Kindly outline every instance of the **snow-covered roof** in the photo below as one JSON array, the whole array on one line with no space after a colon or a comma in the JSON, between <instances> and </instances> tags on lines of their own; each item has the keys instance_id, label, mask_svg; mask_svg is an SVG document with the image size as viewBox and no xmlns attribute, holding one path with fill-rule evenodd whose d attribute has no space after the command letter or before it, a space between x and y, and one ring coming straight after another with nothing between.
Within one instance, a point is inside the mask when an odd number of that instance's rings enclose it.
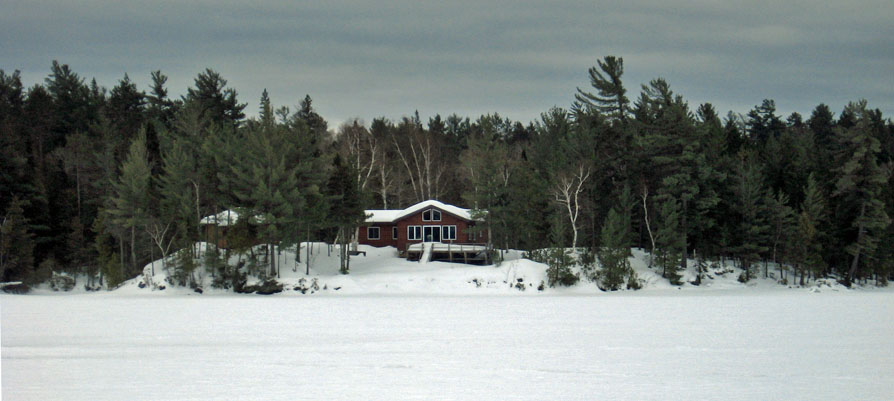
<instances>
[{"instance_id":1,"label":"snow-covered roof","mask_svg":"<svg viewBox=\"0 0 894 401\"><path fill-rule=\"evenodd\" d=\"M211 215L203 217L200 221L200 224L215 224L219 226L227 226L234 225L238 222L240 217L238 212L235 210L229 209L231 210L225 210L215 215ZM256 219L260 219L262 217L257 215Z\"/></svg>"},{"instance_id":2,"label":"snow-covered roof","mask_svg":"<svg viewBox=\"0 0 894 401\"><path fill-rule=\"evenodd\" d=\"M428 200L416 204L401 210L366 210L365 212L371 216L366 219L366 223L391 223L428 208L433 207L466 220L474 220L471 216L471 209L462 208L435 200Z\"/></svg>"},{"instance_id":3,"label":"snow-covered roof","mask_svg":"<svg viewBox=\"0 0 894 401\"><path fill-rule=\"evenodd\" d=\"M365 210L366 215L371 215L366 220L367 223L382 223L393 222L396 218L404 210Z\"/></svg>"}]
</instances>

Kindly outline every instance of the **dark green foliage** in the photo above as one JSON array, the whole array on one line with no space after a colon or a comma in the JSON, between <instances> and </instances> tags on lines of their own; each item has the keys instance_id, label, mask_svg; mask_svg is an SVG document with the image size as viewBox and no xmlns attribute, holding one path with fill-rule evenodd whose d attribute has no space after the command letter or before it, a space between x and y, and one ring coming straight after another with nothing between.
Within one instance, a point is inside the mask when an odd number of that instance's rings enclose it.
<instances>
[{"instance_id":1,"label":"dark green foliage","mask_svg":"<svg viewBox=\"0 0 894 401\"><path fill-rule=\"evenodd\" d=\"M765 199L766 191L757 165L750 158L743 158L739 164L734 191L736 201L734 207L740 223L736 229L737 241L738 245L733 247L733 253L739 258L740 266L743 270L741 281L746 282L754 277L754 265L768 249L767 245L770 225L767 219Z\"/></svg>"},{"instance_id":2,"label":"dark green foliage","mask_svg":"<svg viewBox=\"0 0 894 401\"><path fill-rule=\"evenodd\" d=\"M679 271L685 244L679 234L680 208L679 202L672 198L667 198L661 205L657 222L658 228L656 234L656 245L658 249L653 252L657 257L657 263L662 269L662 276L668 279L672 284L677 285L681 284Z\"/></svg>"},{"instance_id":3,"label":"dark green foliage","mask_svg":"<svg viewBox=\"0 0 894 401\"><path fill-rule=\"evenodd\" d=\"M211 69L207 69L195 78L195 88L189 88L187 94L184 99L185 107L196 107L202 119L222 129L235 127L246 116L243 112L246 105L237 102L237 93L235 89L226 87L227 81L218 73Z\"/></svg>"},{"instance_id":4,"label":"dark green foliage","mask_svg":"<svg viewBox=\"0 0 894 401\"><path fill-rule=\"evenodd\" d=\"M629 241L630 233L630 223L629 216L618 212L612 207L604 223L601 234L601 247L598 253L601 269L597 276L601 289L613 291L620 289L625 282L636 281L635 276L628 259L630 251Z\"/></svg>"},{"instance_id":5,"label":"dark green foliage","mask_svg":"<svg viewBox=\"0 0 894 401\"><path fill-rule=\"evenodd\" d=\"M325 189L325 194L329 199L329 223L336 228L340 255L340 272L348 275L350 266L349 261L348 246L356 228L364 221L366 217L362 203L361 195L355 174L350 167L343 162L340 155L336 154L332 166L332 173Z\"/></svg>"},{"instance_id":6,"label":"dark green foliage","mask_svg":"<svg viewBox=\"0 0 894 401\"><path fill-rule=\"evenodd\" d=\"M174 255L175 261L174 266L169 266L169 270L167 278L169 284L173 285L195 287L195 280L194 273L197 267L196 261L193 257L191 250L192 249L186 248L180 250Z\"/></svg>"},{"instance_id":7,"label":"dark green foliage","mask_svg":"<svg viewBox=\"0 0 894 401\"><path fill-rule=\"evenodd\" d=\"M269 295L282 292L283 288L282 284L273 279L267 279L257 284L249 285L243 285L235 289L237 293Z\"/></svg>"},{"instance_id":8,"label":"dark green foliage","mask_svg":"<svg viewBox=\"0 0 894 401\"><path fill-rule=\"evenodd\" d=\"M813 175L810 175L804 190L805 198L801 206L801 211L797 218L797 230L793 240L793 257L796 273L800 273L800 285L804 285L807 274L812 274L816 277L826 268L825 262L822 258L822 239L824 235L821 229L826 218L826 209L824 197L818 184Z\"/></svg>"},{"instance_id":9,"label":"dark green foliage","mask_svg":"<svg viewBox=\"0 0 894 401\"><path fill-rule=\"evenodd\" d=\"M26 203L15 196L8 208L0 218L0 281L23 281L28 278L34 266L34 242L33 235L28 230L28 221L24 214L23 205Z\"/></svg>"},{"instance_id":10,"label":"dark green foliage","mask_svg":"<svg viewBox=\"0 0 894 401\"><path fill-rule=\"evenodd\" d=\"M548 267L546 274L549 280L549 287L555 287L556 285L569 286L574 285L579 281L580 277L571 270L571 266L574 264L574 260L569 252L562 248L548 248L545 256Z\"/></svg>"},{"instance_id":11,"label":"dark green foliage","mask_svg":"<svg viewBox=\"0 0 894 401\"><path fill-rule=\"evenodd\" d=\"M748 118L746 123L750 139L761 144L765 143L768 139L778 137L785 130L785 125L775 113L776 109L775 102L769 99L764 99L761 105L757 106L748 113Z\"/></svg>"},{"instance_id":12,"label":"dark green foliage","mask_svg":"<svg viewBox=\"0 0 894 401\"><path fill-rule=\"evenodd\" d=\"M850 282L873 279L882 286L894 272L894 229L889 222L894 210L894 124L864 102L849 104L837 119L827 105L819 104L806 119L796 112L783 120L769 98L744 115L730 112L722 119L710 103L694 109L661 78L646 82L632 107L622 80L624 66L621 57L607 56L588 71L591 92L578 88L570 111L555 106L530 123L514 122L495 112L477 117L434 115L425 124L416 112L394 123L382 118L349 126L367 142L353 151L345 151L346 138L331 138L328 126L307 95L294 111L272 105L268 92L262 93L257 117L247 119L234 89L211 68L200 73L184 96L168 94L166 75L154 70L149 88L140 88L126 75L107 90L94 80L84 79L63 63L53 62L49 76L38 85L24 86L19 73L0 72L0 212L18 222L4 225L3 278L34 282L51 278L53 271L87 275L89 288L99 279L113 288L155 257L177 253L175 266L166 266L182 285L196 285L192 271L204 255L216 286L235 288L251 276L276 276L276 254L302 240L339 240L343 254L343 271L349 271L348 247L365 208L402 208L429 197L475 209L484 221L476 229L487 232L495 248L551 249L551 285L575 279L560 251L572 243L590 250L579 262L589 266L600 251L605 265L620 266L622 248L656 243L652 251L666 276L676 282L676 272L694 254L699 265L731 257L744 269L743 280L751 279L761 264L776 260L783 276L790 267L802 280L834 274ZM224 230L204 230L198 220L231 208L249 217ZM588 172L573 203L556 201L560 182ZM225 239L230 248L220 254L200 255L194 242ZM605 277L611 288L639 285L635 278ZM220 263L234 254L241 264L238 269Z\"/></svg>"},{"instance_id":13,"label":"dark green foliage","mask_svg":"<svg viewBox=\"0 0 894 401\"><path fill-rule=\"evenodd\" d=\"M872 112L868 109L865 101L849 104L845 111L853 115L855 119L853 126L838 131L839 139L843 146L843 157L844 163L838 172L834 196L840 200L840 207L844 208L853 219L849 231L849 243L846 249L852 260L844 283L849 284L855 279L860 263L860 255L871 255L876 249L878 243L890 221L881 198L883 188L888 181L885 173L878 165L877 156L880 151L880 143L872 131L878 127L872 124Z\"/></svg>"},{"instance_id":14,"label":"dark green foliage","mask_svg":"<svg viewBox=\"0 0 894 401\"><path fill-rule=\"evenodd\" d=\"M595 65L588 70L591 86L598 91L595 95L577 88L576 100L578 109L585 107L595 109L602 113L623 121L626 117L628 100L626 96L626 90L623 86L621 78L624 72L623 57L607 56L602 60L597 60L598 70Z\"/></svg>"}]
</instances>

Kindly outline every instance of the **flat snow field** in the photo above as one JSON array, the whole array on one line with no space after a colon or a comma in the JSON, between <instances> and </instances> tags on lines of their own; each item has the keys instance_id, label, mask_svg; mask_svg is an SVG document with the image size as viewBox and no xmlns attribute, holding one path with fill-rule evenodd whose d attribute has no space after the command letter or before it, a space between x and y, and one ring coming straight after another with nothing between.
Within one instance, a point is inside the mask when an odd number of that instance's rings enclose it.
<instances>
[{"instance_id":1,"label":"flat snow field","mask_svg":"<svg viewBox=\"0 0 894 401\"><path fill-rule=\"evenodd\" d=\"M0 296L2 315L2 400L380 400L403 399L438 400L595 400L599 399L662 400L735 400L830 399L878 400L894 398L894 297L891 292L851 291L840 293L811 293L804 291L712 292L685 294L672 290L591 296L546 295L494 296L196 296L145 297L108 294L74 295Z\"/></svg>"}]
</instances>

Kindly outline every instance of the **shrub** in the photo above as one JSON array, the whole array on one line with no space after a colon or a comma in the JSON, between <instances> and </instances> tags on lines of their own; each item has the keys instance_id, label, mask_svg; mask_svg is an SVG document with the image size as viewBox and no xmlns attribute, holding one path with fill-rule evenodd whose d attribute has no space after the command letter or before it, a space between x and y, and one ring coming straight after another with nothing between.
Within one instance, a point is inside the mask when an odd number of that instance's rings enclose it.
<instances>
[{"instance_id":1,"label":"shrub","mask_svg":"<svg viewBox=\"0 0 894 401\"><path fill-rule=\"evenodd\" d=\"M282 284L273 279L267 279L262 282L257 284L240 286L242 288L237 288L235 292L242 293L253 293L261 295L270 295L276 293L282 292L283 288Z\"/></svg>"},{"instance_id":2,"label":"shrub","mask_svg":"<svg viewBox=\"0 0 894 401\"><path fill-rule=\"evenodd\" d=\"M547 272L549 280L549 284L552 288L557 284L565 286L570 286L576 284L579 280L579 276L571 271L570 267L566 266L555 266L547 269Z\"/></svg>"},{"instance_id":3,"label":"shrub","mask_svg":"<svg viewBox=\"0 0 894 401\"><path fill-rule=\"evenodd\" d=\"M627 284L627 288L633 290L638 290L642 288L643 287L643 283L642 281L638 279L637 275L635 272L631 271L630 275L628 277Z\"/></svg>"},{"instance_id":4,"label":"shrub","mask_svg":"<svg viewBox=\"0 0 894 401\"><path fill-rule=\"evenodd\" d=\"M50 287L55 291L69 291L74 288L75 284L75 279L65 274L61 274L53 271L50 281Z\"/></svg>"},{"instance_id":5,"label":"shrub","mask_svg":"<svg viewBox=\"0 0 894 401\"><path fill-rule=\"evenodd\" d=\"M30 291L30 287L22 282L10 282L8 283L0 283L0 290L6 293L13 294L25 294Z\"/></svg>"}]
</instances>

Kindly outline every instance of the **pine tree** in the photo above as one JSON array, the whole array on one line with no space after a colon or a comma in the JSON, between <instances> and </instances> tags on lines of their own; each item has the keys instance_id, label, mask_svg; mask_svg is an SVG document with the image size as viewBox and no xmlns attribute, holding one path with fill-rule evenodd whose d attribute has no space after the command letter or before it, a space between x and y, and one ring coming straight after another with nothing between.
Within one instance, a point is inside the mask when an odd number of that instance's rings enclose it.
<instances>
[{"instance_id":1,"label":"pine tree","mask_svg":"<svg viewBox=\"0 0 894 401\"><path fill-rule=\"evenodd\" d=\"M656 232L656 242L658 258L658 264L663 268L662 272L662 276L668 279L673 285L681 285L679 271L682 258L684 243L679 235L680 208L679 201L669 197L662 202L659 214L658 224L658 228Z\"/></svg>"},{"instance_id":2,"label":"pine tree","mask_svg":"<svg viewBox=\"0 0 894 401\"><path fill-rule=\"evenodd\" d=\"M770 227L771 260L777 264L780 272L780 279L783 279L783 264L787 261L790 241L788 239L791 234L796 228L794 213L793 209L788 205L789 201L787 194L780 192L774 196L768 195L766 201L771 224ZM764 275L765 279L769 274L767 266L765 263Z\"/></svg>"},{"instance_id":3,"label":"pine tree","mask_svg":"<svg viewBox=\"0 0 894 401\"><path fill-rule=\"evenodd\" d=\"M761 105L757 106L748 113L748 118L746 124L750 138L760 144L765 143L768 139L779 136L785 128L785 124L782 121L779 116L775 115L776 108L774 100L764 99Z\"/></svg>"},{"instance_id":4,"label":"pine tree","mask_svg":"<svg viewBox=\"0 0 894 401\"><path fill-rule=\"evenodd\" d=\"M588 70L591 86L598 91L595 95L577 88L575 109L590 108L595 109L622 122L626 120L628 100L625 95L626 90L623 86L621 78L624 72L623 63L623 57L607 56L602 60L597 60L597 66L592 67Z\"/></svg>"},{"instance_id":5,"label":"pine tree","mask_svg":"<svg viewBox=\"0 0 894 401\"><path fill-rule=\"evenodd\" d=\"M34 268L34 236L28 230L29 223L24 214L23 207L27 202L15 196L0 220L0 281L23 281L28 279Z\"/></svg>"},{"instance_id":6,"label":"pine tree","mask_svg":"<svg viewBox=\"0 0 894 401\"><path fill-rule=\"evenodd\" d=\"M195 107L200 113L202 119L206 122L219 128L235 128L245 116L243 111L247 104L238 103L236 90L232 88L227 88L227 80L214 70L207 69L195 78L195 88L188 88L184 101L184 107Z\"/></svg>"},{"instance_id":7,"label":"pine tree","mask_svg":"<svg viewBox=\"0 0 894 401\"><path fill-rule=\"evenodd\" d=\"M162 74L160 70L151 71L151 78L152 82L150 92L146 97L147 103L147 118L160 124L166 130L171 130L178 106L175 102L168 98L168 92L164 85L165 85L168 79L167 75Z\"/></svg>"},{"instance_id":8,"label":"pine tree","mask_svg":"<svg viewBox=\"0 0 894 401\"><path fill-rule=\"evenodd\" d=\"M770 228L766 218L765 191L761 175L757 165L746 156L741 160L737 173L737 181L734 191L736 198L734 208L739 218L740 223L737 232L739 239L737 245L733 247L734 254L738 256L743 273L739 280L747 283L753 276L753 266L768 249L766 245L768 233Z\"/></svg>"},{"instance_id":9,"label":"pine tree","mask_svg":"<svg viewBox=\"0 0 894 401\"><path fill-rule=\"evenodd\" d=\"M145 134L141 133L132 142L128 155L121 167L121 172L117 181L113 184L114 192L106 210L111 218L109 222L127 231L129 236L130 248L130 265L129 274L136 274L138 269L137 248L137 232L141 233L149 213L150 201L149 197L151 174L145 143Z\"/></svg>"},{"instance_id":10,"label":"pine tree","mask_svg":"<svg viewBox=\"0 0 894 401\"><path fill-rule=\"evenodd\" d=\"M340 272L348 275L350 268L350 256L348 252L348 245L356 227L360 226L366 218L359 189L356 180L356 175L350 171L350 166L343 162L340 155L336 154L332 164L332 172L325 193L329 198L330 202L329 215L329 224L337 229L340 246Z\"/></svg>"},{"instance_id":11,"label":"pine tree","mask_svg":"<svg viewBox=\"0 0 894 401\"><path fill-rule=\"evenodd\" d=\"M602 269L599 274L600 282L600 289L613 291L618 290L625 282L630 282L633 272L628 259L630 251L629 241L630 235L630 222L629 215L611 208L601 230L601 247L597 254ZM629 209L629 207L622 207L622 209Z\"/></svg>"},{"instance_id":12,"label":"pine tree","mask_svg":"<svg viewBox=\"0 0 894 401\"><path fill-rule=\"evenodd\" d=\"M801 211L797 217L797 228L794 246L795 267L800 275L800 285L804 285L807 274L812 273L815 277L825 270L825 263L822 257L822 233L821 228L826 215L824 197L820 187L813 174L808 177L807 185L804 190L805 198L801 205Z\"/></svg>"},{"instance_id":13,"label":"pine tree","mask_svg":"<svg viewBox=\"0 0 894 401\"><path fill-rule=\"evenodd\" d=\"M852 241L845 250L852 258L844 283L849 286L857 276L861 255L871 255L875 250L879 239L890 221L880 197L882 189L887 182L887 178L877 162L877 155L880 151L880 143L873 134L866 100L849 104L845 110L855 115L856 123L848 129L839 129L838 134L844 147L845 162L838 172L834 197L840 198L840 202L855 215L850 227L856 231L851 235Z\"/></svg>"}]
</instances>

